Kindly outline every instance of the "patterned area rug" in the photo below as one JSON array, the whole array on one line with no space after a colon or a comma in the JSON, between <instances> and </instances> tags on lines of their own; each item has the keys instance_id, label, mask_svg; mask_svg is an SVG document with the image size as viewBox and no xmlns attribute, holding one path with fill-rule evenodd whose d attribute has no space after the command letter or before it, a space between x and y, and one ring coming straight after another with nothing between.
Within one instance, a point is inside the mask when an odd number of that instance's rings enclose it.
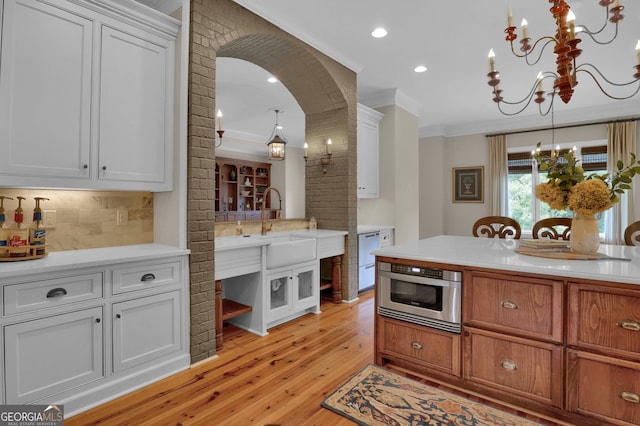
<instances>
[{"instance_id":1,"label":"patterned area rug","mask_svg":"<svg viewBox=\"0 0 640 426\"><path fill-rule=\"evenodd\" d=\"M376 365L370 364L352 377L336 391L322 402L322 406L346 417L362 425L418 425L493 426L539 426L540 424L433 387L396 374Z\"/></svg>"}]
</instances>

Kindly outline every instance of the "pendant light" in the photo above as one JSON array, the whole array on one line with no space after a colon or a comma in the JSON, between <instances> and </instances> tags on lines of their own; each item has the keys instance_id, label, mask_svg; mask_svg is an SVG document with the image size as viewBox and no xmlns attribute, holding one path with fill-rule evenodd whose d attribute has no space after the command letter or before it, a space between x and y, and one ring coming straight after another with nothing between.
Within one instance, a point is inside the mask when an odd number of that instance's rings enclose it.
<instances>
[{"instance_id":1,"label":"pendant light","mask_svg":"<svg viewBox=\"0 0 640 426\"><path fill-rule=\"evenodd\" d=\"M268 149L268 154L269 160L274 160L279 161L285 159L285 146L287 142L282 131L282 127L278 123L278 115L281 111L279 109L275 109L276 117L276 121L271 135L267 143Z\"/></svg>"}]
</instances>

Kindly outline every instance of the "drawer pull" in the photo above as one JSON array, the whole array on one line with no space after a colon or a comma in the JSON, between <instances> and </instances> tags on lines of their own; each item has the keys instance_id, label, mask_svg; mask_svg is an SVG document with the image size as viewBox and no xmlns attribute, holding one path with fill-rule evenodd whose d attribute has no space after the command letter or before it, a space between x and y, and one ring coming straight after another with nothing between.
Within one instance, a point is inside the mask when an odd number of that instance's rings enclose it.
<instances>
[{"instance_id":1,"label":"drawer pull","mask_svg":"<svg viewBox=\"0 0 640 426\"><path fill-rule=\"evenodd\" d=\"M637 393L626 391L624 391L620 393L619 397L624 400L628 402L636 403L636 404L640 403L640 397Z\"/></svg>"},{"instance_id":2,"label":"drawer pull","mask_svg":"<svg viewBox=\"0 0 640 426\"><path fill-rule=\"evenodd\" d=\"M513 371L518 369L517 364L512 360L511 360L506 359L501 361L500 365L504 368L508 370L512 370Z\"/></svg>"},{"instance_id":3,"label":"drawer pull","mask_svg":"<svg viewBox=\"0 0 640 426\"><path fill-rule=\"evenodd\" d=\"M512 309L518 309L518 305L516 302L509 300L504 300L500 303L503 308Z\"/></svg>"},{"instance_id":4,"label":"drawer pull","mask_svg":"<svg viewBox=\"0 0 640 426\"><path fill-rule=\"evenodd\" d=\"M56 288L49 291L48 290L46 297L49 298L53 298L63 296L67 294L67 291L63 288Z\"/></svg>"},{"instance_id":5,"label":"drawer pull","mask_svg":"<svg viewBox=\"0 0 640 426\"><path fill-rule=\"evenodd\" d=\"M148 274L144 274L141 278L141 282L145 282L155 280L155 275L151 273L146 273Z\"/></svg>"},{"instance_id":6,"label":"drawer pull","mask_svg":"<svg viewBox=\"0 0 640 426\"><path fill-rule=\"evenodd\" d=\"M417 350L421 350L423 347L423 346L420 342L414 341L411 344L412 348Z\"/></svg>"},{"instance_id":7,"label":"drawer pull","mask_svg":"<svg viewBox=\"0 0 640 426\"><path fill-rule=\"evenodd\" d=\"M638 321L632 320L620 320L617 325L624 329L634 331L640 331L640 324Z\"/></svg>"}]
</instances>

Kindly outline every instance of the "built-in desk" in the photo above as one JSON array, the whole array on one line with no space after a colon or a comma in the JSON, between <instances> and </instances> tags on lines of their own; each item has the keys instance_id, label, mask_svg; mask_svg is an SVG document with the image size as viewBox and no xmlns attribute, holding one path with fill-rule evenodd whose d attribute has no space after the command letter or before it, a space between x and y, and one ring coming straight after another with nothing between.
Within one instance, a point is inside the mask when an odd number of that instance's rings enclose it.
<instances>
[{"instance_id":1,"label":"built-in desk","mask_svg":"<svg viewBox=\"0 0 640 426\"><path fill-rule=\"evenodd\" d=\"M277 278L276 274L284 274L287 267L287 261L279 262L277 267L270 267L267 259L268 247L278 241L289 239L312 239L316 241L315 255L311 262L315 264L315 274L313 278L318 283L313 287L314 299L317 295L317 303L312 304L308 301L300 305L301 311L292 312L291 317L304 312L319 312L319 295L320 287L318 267L320 259L331 258L333 267L331 285L334 301L341 301L341 268L342 256L345 251L345 239L346 231L324 230L319 229L269 233L265 235L234 236L216 238L215 244L216 326L216 351L223 348L223 323L228 320L238 326L260 335L265 335L267 329L282 319L274 319L274 308L268 304L268 291L269 281ZM308 258L302 262L306 268L311 265ZM291 267L298 266L292 263ZM290 318L284 315L284 319Z\"/></svg>"}]
</instances>

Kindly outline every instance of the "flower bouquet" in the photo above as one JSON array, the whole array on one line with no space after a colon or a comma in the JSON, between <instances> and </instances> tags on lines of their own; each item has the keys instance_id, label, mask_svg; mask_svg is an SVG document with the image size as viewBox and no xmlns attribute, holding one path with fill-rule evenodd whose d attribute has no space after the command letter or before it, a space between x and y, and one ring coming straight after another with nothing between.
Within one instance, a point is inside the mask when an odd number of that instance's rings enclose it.
<instances>
[{"instance_id":1,"label":"flower bouquet","mask_svg":"<svg viewBox=\"0 0 640 426\"><path fill-rule=\"evenodd\" d=\"M537 149L531 153L540 166L540 171L547 173L548 180L538 185L535 192L536 197L549 205L552 210L565 210L569 208L573 213L571 246L573 251L596 252L599 242L598 237L590 237L592 241L586 244L590 247L579 247L576 241L582 236L575 233L574 224L581 224L583 220L588 220L592 235L594 225L597 236L597 225L595 215L603 212L610 208L619 201L619 195L630 189L633 176L640 172L640 163L632 152L630 164L626 166L622 161L618 161L615 172L611 174L607 173L601 175L594 173L586 174L579 161L576 157L575 147L562 155L558 146L549 156L543 155L540 150L540 143L537 143Z\"/></svg>"}]
</instances>

